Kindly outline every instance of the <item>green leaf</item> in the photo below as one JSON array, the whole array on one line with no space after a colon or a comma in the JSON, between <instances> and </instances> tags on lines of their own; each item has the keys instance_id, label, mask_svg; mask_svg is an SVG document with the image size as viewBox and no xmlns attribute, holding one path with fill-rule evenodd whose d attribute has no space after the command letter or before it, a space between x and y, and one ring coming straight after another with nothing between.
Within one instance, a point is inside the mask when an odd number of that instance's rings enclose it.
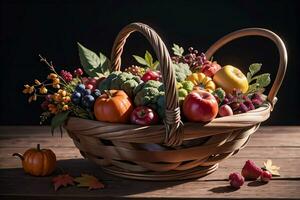
<instances>
[{"instance_id":1,"label":"green leaf","mask_svg":"<svg viewBox=\"0 0 300 200\"><path fill-rule=\"evenodd\" d=\"M132 56L135 58L135 59L139 64L147 66L147 63L145 59L139 56L135 55Z\"/></svg>"},{"instance_id":2,"label":"green leaf","mask_svg":"<svg viewBox=\"0 0 300 200\"><path fill-rule=\"evenodd\" d=\"M249 84L252 80L252 76L250 72L247 72L247 80Z\"/></svg>"},{"instance_id":3,"label":"green leaf","mask_svg":"<svg viewBox=\"0 0 300 200\"><path fill-rule=\"evenodd\" d=\"M260 63L254 63L249 66L249 70L252 76L258 72L259 71L260 71L262 64Z\"/></svg>"},{"instance_id":4,"label":"green leaf","mask_svg":"<svg viewBox=\"0 0 300 200\"><path fill-rule=\"evenodd\" d=\"M151 68L153 67L153 58L151 54L147 51L146 50L145 57L145 61L147 62L147 66Z\"/></svg>"},{"instance_id":5,"label":"green leaf","mask_svg":"<svg viewBox=\"0 0 300 200\"><path fill-rule=\"evenodd\" d=\"M184 51L184 49L178 45L177 44L173 44L172 50L173 50L174 55L180 56L181 57L183 55Z\"/></svg>"},{"instance_id":6,"label":"green leaf","mask_svg":"<svg viewBox=\"0 0 300 200\"><path fill-rule=\"evenodd\" d=\"M64 111L66 112L61 112L57 114L52 118L51 123L51 133L53 134L55 129L60 126L64 124L63 123L67 120L68 116L70 113L70 111Z\"/></svg>"},{"instance_id":7,"label":"green leaf","mask_svg":"<svg viewBox=\"0 0 300 200\"><path fill-rule=\"evenodd\" d=\"M153 64L153 69L157 69L158 65L159 65L159 61L155 61Z\"/></svg>"},{"instance_id":8,"label":"green leaf","mask_svg":"<svg viewBox=\"0 0 300 200\"><path fill-rule=\"evenodd\" d=\"M266 73L262 74L258 76L254 77L256 79L256 83L258 83L260 88L263 88L269 85L271 81L270 76L270 74L269 73Z\"/></svg>"},{"instance_id":9,"label":"green leaf","mask_svg":"<svg viewBox=\"0 0 300 200\"><path fill-rule=\"evenodd\" d=\"M259 88L259 84L258 83L254 83L254 84L249 85L247 93L251 93L256 92Z\"/></svg>"},{"instance_id":10,"label":"green leaf","mask_svg":"<svg viewBox=\"0 0 300 200\"><path fill-rule=\"evenodd\" d=\"M108 76L111 72L111 63L109 59L103 54L100 51L99 55L100 63L96 70L95 69L96 73L100 73L104 75L104 76Z\"/></svg>"},{"instance_id":11,"label":"green leaf","mask_svg":"<svg viewBox=\"0 0 300 200\"><path fill-rule=\"evenodd\" d=\"M77 44L78 44L79 55L81 64L84 70L89 76L94 77L99 75L95 72L95 70L100 64L100 59L95 52L92 51L88 49L82 45L78 42Z\"/></svg>"}]
</instances>

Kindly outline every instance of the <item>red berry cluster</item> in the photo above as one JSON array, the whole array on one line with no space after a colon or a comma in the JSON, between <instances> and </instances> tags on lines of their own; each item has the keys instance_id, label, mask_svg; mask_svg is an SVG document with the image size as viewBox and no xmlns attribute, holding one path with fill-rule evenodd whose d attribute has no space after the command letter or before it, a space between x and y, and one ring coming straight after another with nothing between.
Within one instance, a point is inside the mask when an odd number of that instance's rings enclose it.
<instances>
[{"instance_id":1,"label":"red berry cluster","mask_svg":"<svg viewBox=\"0 0 300 200\"><path fill-rule=\"evenodd\" d=\"M235 188L239 188L243 185L245 180L255 180L259 178L260 177L262 182L264 182L265 183L270 181L272 177L272 175L269 171L265 171L263 170L254 163L255 162L251 160L247 160L242 170L241 174L237 172L231 173L229 176L230 185Z\"/></svg>"},{"instance_id":2,"label":"red berry cluster","mask_svg":"<svg viewBox=\"0 0 300 200\"><path fill-rule=\"evenodd\" d=\"M61 70L60 73L60 74L65 81L68 82L72 81L73 77L71 73L65 70Z\"/></svg>"},{"instance_id":3,"label":"red berry cluster","mask_svg":"<svg viewBox=\"0 0 300 200\"><path fill-rule=\"evenodd\" d=\"M158 71L147 70L144 75L143 75L141 79L145 82L149 81L150 80L154 80L158 81L160 80L162 76L161 77L161 73L162 72Z\"/></svg>"},{"instance_id":4,"label":"red berry cluster","mask_svg":"<svg viewBox=\"0 0 300 200\"><path fill-rule=\"evenodd\" d=\"M76 71L75 69L72 76L71 72L69 72L65 70L61 70L60 74L65 81L67 82L71 82L73 78L73 75L79 77L83 75L83 70L81 68L77 68Z\"/></svg>"}]
</instances>

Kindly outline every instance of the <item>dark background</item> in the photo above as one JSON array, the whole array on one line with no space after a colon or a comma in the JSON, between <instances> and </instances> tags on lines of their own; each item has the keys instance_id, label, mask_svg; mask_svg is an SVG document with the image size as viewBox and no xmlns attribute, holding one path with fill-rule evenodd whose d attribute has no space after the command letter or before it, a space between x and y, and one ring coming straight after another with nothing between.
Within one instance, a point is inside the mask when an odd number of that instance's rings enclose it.
<instances>
[{"instance_id":1,"label":"dark background","mask_svg":"<svg viewBox=\"0 0 300 200\"><path fill-rule=\"evenodd\" d=\"M229 32L246 27L262 27L272 30L282 38L287 46L289 58L288 68L284 82L277 96L279 100L271 117L265 124L274 125L300 125L299 92L299 62L298 58L299 48L299 30L296 1L244 1L240 0L232 1L184 1L180 0L164 1L160 0L142 1L82 1L81 3L73 1L36 1L36 2L10 1L1 1L1 70L0 87L1 91L0 106L0 125L31 125L39 123L39 115L41 111L38 104L28 104L26 96L22 94L23 84L32 82L35 78L43 80L48 73L47 67L39 62L38 55L40 53L54 62L58 70L63 68L73 70L79 63L76 41L97 52L100 51L109 56L113 42L119 30L130 22L140 21L149 25L157 31L170 49L173 43L178 43L186 49L190 46L204 52L212 43ZM263 62L263 71L270 72L272 80L274 80L278 63L278 54L275 46L271 41L258 37L249 37L232 42L218 52L214 57L221 65L230 64L242 68L245 73L248 65L254 62ZM133 34L128 41L123 56L123 65L135 64L131 54L143 55L146 49L152 50L147 41L138 34Z\"/></svg>"}]
</instances>

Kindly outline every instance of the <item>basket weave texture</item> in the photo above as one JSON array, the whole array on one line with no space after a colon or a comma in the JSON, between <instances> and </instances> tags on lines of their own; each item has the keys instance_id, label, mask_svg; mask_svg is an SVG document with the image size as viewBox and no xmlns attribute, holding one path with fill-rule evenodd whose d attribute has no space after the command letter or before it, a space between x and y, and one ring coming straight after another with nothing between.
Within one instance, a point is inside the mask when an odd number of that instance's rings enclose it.
<instances>
[{"instance_id":1,"label":"basket weave texture","mask_svg":"<svg viewBox=\"0 0 300 200\"><path fill-rule=\"evenodd\" d=\"M268 30L259 28L251 28L239 30L229 34L220 39L207 50L206 55L208 59L220 48L227 43L235 39L246 36L262 36L271 39L277 46L279 53L280 61L276 78L267 97L267 102L260 108L241 114L219 118L217 118L206 124L193 123L189 122L184 123L181 121L175 75L169 53L164 43L155 31L147 25L140 23L132 23L122 29L115 40L111 56L113 70L121 70L121 57L126 40L131 33L137 31L143 34L148 40L152 46L160 63L160 68L165 89L166 107L164 125L142 126L138 125L109 123L71 117L66 124L65 128L82 155L102 167L104 171L122 177L145 180L177 180L201 177L216 170L219 162L235 154L246 145L251 136L259 127L260 123L268 119L277 99L276 95L284 77L287 66L287 54L285 46L281 39L274 33Z\"/></svg>"}]
</instances>

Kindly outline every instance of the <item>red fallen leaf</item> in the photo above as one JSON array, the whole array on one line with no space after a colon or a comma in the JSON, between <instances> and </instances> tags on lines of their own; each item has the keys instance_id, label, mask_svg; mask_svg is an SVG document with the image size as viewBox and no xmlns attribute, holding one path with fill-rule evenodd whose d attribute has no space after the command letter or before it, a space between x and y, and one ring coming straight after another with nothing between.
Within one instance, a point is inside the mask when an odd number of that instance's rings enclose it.
<instances>
[{"instance_id":1,"label":"red fallen leaf","mask_svg":"<svg viewBox=\"0 0 300 200\"><path fill-rule=\"evenodd\" d=\"M73 180L75 180L75 182L80 183L76 186L79 187L88 187L88 190L97 189L105 188L104 187L104 185L100 182L99 181L97 178L91 175L86 174L82 174L81 177L77 177Z\"/></svg>"},{"instance_id":2,"label":"red fallen leaf","mask_svg":"<svg viewBox=\"0 0 300 200\"><path fill-rule=\"evenodd\" d=\"M62 186L66 187L68 185L75 185L74 180L74 178L68 174L61 174L63 175L59 175L53 178L52 181L53 182L55 191L56 191Z\"/></svg>"}]
</instances>

